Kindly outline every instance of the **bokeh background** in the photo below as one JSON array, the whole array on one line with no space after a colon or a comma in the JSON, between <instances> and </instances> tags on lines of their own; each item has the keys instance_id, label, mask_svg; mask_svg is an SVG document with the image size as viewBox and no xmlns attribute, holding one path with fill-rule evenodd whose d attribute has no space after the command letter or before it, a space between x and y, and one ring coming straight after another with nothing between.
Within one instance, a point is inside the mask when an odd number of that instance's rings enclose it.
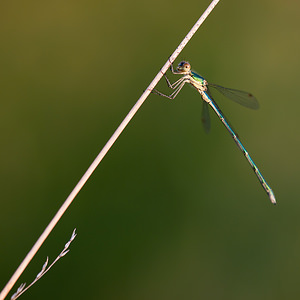
<instances>
[{"instance_id":1,"label":"bokeh background","mask_svg":"<svg viewBox=\"0 0 300 300\"><path fill-rule=\"evenodd\" d=\"M78 235L69 254L59 261L51 271L24 295L23 299L255 299L300 299L300 270L299 163L300 141L299 133L300 21L300 1L258 0L244 1L222 0L178 58L190 61L194 69L213 82L225 86L251 91L261 103L258 111L248 110L220 96L217 100L275 193L279 205L272 205L247 162L219 120L211 112L212 126L210 134L206 135L201 125L201 99L194 89L186 87L174 102L151 94L110 151L21 277L13 291L23 282L29 283L40 270L48 255L51 262L62 249L76 226ZM58 1L1 1L0 6L0 125L1 142L0 153L1 204L0 213L0 283L2 288L82 175L170 55L211 1L99 1ZM162 80L157 87L167 94L168 89Z\"/></svg>"}]
</instances>

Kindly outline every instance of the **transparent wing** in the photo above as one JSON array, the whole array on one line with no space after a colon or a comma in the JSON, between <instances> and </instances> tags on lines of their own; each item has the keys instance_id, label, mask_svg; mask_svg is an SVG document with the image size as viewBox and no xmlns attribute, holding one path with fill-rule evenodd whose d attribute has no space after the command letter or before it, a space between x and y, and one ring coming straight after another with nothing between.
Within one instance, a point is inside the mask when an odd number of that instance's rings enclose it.
<instances>
[{"instance_id":1,"label":"transparent wing","mask_svg":"<svg viewBox=\"0 0 300 300\"><path fill-rule=\"evenodd\" d=\"M257 109L259 108L259 104L256 98L250 93L234 89L227 88L214 84L209 84L209 87L213 87L226 97L231 100L244 106L253 109Z\"/></svg>"},{"instance_id":2,"label":"transparent wing","mask_svg":"<svg viewBox=\"0 0 300 300\"><path fill-rule=\"evenodd\" d=\"M204 129L206 133L209 133L210 129L210 121L209 110L208 103L204 101L203 102L202 117L201 119Z\"/></svg>"},{"instance_id":3,"label":"transparent wing","mask_svg":"<svg viewBox=\"0 0 300 300\"><path fill-rule=\"evenodd\" d=\"M213 103L214 106L216 107L220 114L221 115L226 119L226 121L234 132L235 132L236 135L239 139L239 137L237 133L234 129L234 128L230 123L228 120L228 119L225 115L221 110L213 98L211 94L211 91L209 87L207 90L207 94L209 95L210 99ZM207 105L207 110L208 108L208 103L206 103ZM204 109L204 106L203 107Z\"/></svg>"}]
</instances>

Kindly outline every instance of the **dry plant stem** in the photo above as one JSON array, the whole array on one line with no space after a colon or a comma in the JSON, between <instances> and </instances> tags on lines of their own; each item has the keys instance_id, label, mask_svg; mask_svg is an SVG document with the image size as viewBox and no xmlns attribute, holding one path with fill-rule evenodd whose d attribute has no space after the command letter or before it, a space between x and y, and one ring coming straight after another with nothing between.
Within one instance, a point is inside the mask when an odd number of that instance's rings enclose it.
<instances>
[{"instance_id":1,"label":"dry plant stem","mask_svg":"<svg viewBox=\"0 0 300 300\"><path fill-rule=\"evenodd\" d=\"M75 228L69 241L66 243L64 248L54 261L48 267L49 258L47 257L46 261L43 266L41 271L37 274L36 278L25 288L26 284L27 283L22 283L15 294L14 293L10 300L15 300L18 298L25 292L40 279L47 273L58 260L67 254L70 250L68 249L70 245L75 238L77 234L75 233L76 229L77 228Z\"/></svg>"},{"instance_id":2,"label":"dry plant stem","mask_svg":"<svg viewBox=\"0 0 300 300\"><path fill-rule=\"evenodd\" d=\"M164 74L186 45L204 21L220 0L213 0L211 3L174 52L147 88L133 107L106 144L80 180L44 231L32 248L20 265L0 294L0 300L4 299L22 273L36 253L62 216L74 199L91 175L109 150L122 132L149 95L152 90L157 84Z\"/></svg>"}]
</instances>

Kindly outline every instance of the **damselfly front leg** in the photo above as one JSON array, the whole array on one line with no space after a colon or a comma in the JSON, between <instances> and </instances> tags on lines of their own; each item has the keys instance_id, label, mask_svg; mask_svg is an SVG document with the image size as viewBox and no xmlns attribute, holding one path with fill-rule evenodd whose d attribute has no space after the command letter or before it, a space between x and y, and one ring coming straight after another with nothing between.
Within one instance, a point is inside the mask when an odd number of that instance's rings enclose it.
<instances>
[{"instance_id":1,"label":"damselfly front leg","mask_svg":"<svg viewBox=\"0 0 300 300\"><path fill-rule=\"evenodd\" d=\"M172 84L169 81L165 75L165 77L166 79L169 87L174 90L170 95L166 95L155 89L152 90L152 93L165 97L172 100L176 97L182 88L185 84L185 83L189 83L189 80L183 77L178 80Z\"/></svg>"}]
</instances>

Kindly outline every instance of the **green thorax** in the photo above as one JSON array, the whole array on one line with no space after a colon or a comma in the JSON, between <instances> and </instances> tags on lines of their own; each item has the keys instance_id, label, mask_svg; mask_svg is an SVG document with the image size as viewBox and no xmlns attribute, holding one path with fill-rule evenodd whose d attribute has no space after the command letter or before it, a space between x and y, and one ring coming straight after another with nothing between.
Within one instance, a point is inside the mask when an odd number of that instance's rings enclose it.
<instances>
[{"instance_id":1,"label":"green thorax","mask_svg":"<svg viewBox=\"0 0 300 300\"><path fill-rule=\"evenodd\" d=\"M191 71L191 77L198 82L203 85L207 85L207 83L205 79L201 76L195 72L193 71Z\"/></svg>"}]
</instances>

